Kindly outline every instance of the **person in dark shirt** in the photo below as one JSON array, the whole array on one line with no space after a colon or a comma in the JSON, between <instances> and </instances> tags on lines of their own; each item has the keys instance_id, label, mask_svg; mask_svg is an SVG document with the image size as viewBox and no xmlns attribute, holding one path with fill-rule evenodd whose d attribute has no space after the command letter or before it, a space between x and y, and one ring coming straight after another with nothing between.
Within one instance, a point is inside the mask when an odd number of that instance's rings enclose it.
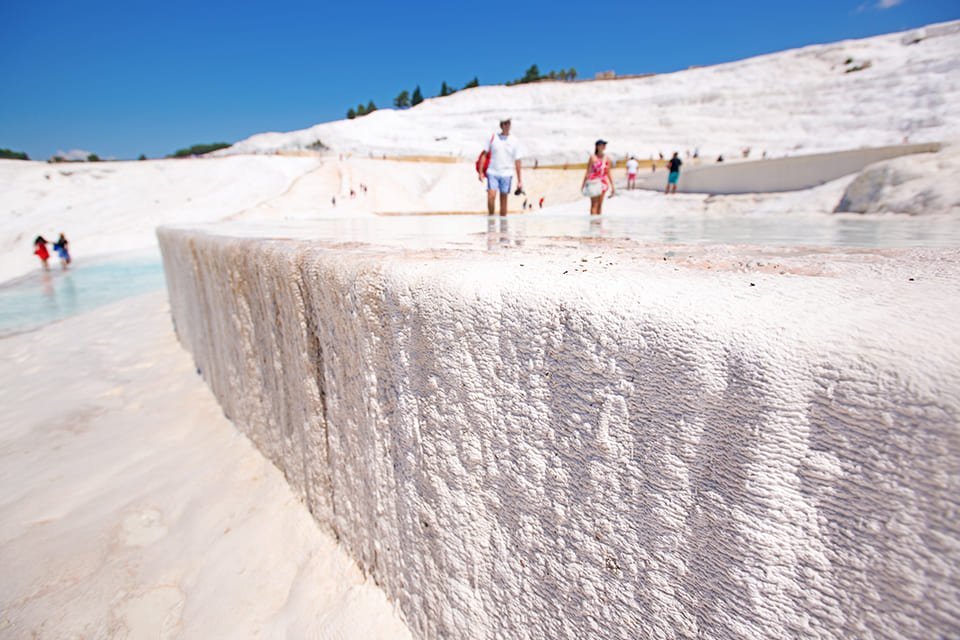
<instances>
[{"instance_id":1,"label":"person in dark shirt","mask_svg":"<svg viewBox=\"0 0 960 640\"><path fill-rule=\"evenodd\" d=\"M680 167L683 161L679 159L677 152L674 152L672 157L668 163L669 173L665 194L676 193L677 189L677 184L679 177Z\"/></svg>"}]
</instances>

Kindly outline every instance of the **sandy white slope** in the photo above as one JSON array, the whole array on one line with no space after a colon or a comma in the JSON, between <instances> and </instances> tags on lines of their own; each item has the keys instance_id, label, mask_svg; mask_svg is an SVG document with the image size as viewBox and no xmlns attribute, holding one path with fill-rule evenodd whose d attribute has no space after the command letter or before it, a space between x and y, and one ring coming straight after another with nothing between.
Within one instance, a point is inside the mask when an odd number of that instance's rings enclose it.
<instances>
[{"instance_id":1,"label":"sandy white slope","mask_svg":"<svg viewBox=\"0 0 960 640\"><path fill-rule=\"evenodd\" d=\"M329 537L318 530L302 503L293 496L283 477L225 418L205 386L198 384L192 361L173 337L165 295L158 292L2 341L0 348L0 480L0 638L69 638L409 638L409 633L379 589L362 577L355 563Z\"/></svg>"},{"instance_id":2,"label":"sandy white slope","mask_svg":"<svg viewBox=\"0 0 960 640\"><path fill-rule=\"evenodd\" d=\"M81 256L100 255L154 246L153 230L157 225L175 220L183 222L216 220L283 192L295 177L306 171L316 161L276 157L267 162L259 158L238 157L208 162L203 160L66 164L53 164L0 160L0 280L15 276L39 266L31 247L34 237L40 233L52 241L63 231L71 241L73 252Z\"/></svg>"},{"instance_id":3,"label":"sandy white slope","mask_svg":"<svg viewBox=\"0 0 960 640\"><path fill-rule=\"evenodd\" d=\"M425 102L407 111L383 109L365 117L321 124L297 132L260 134L238 143L221 153L269 153L282 149L302 149L320 141L334 152L450 155L473 158L503 115L514 117L514 131L524 142L530 157L546 161L583 160L599 136L611 141L609 151L617 154L634 153L643 158L655 153L699 148L703 157L736 156L748 145L756 156L765 150L774 155L900 143L907 136L912 142L953 140L960 136L960 21L914 31L802 48L721 65L638 79L569 83L549 82L514 87L485 86ZM870 67L848 73L868 63Z\"/></svg>"}]
</instances>

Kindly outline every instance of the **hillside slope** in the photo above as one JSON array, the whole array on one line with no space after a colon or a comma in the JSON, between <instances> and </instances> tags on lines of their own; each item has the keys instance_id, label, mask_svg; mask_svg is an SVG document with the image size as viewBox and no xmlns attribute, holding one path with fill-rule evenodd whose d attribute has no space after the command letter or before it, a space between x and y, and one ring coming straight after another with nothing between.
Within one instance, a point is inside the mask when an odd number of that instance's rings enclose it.
<instances>
[{"instance_id":1,"label":"hillside slope","mask_svg":"<svg viewBox=\"0 0 960 640\"><path fill-rule=\"evenodd\" d=\"M504 114L514 118L514 131L524 142L530 157L543 162L581 161L597 137L608 138L613 154L636 153L639 157L700 148L702 156L735 155L744 147L779 155L900 143L907 137L911 142L952 140L960 137L960 24L960 20L908 32L802 48L715 66L637 79L481 87L434 99L405 111L385 109L358 119L324 123L296 132L258 134L220 153L263 153L306 148L319 140L334 153L473 157Z\"/></svg>"}]
</instances>

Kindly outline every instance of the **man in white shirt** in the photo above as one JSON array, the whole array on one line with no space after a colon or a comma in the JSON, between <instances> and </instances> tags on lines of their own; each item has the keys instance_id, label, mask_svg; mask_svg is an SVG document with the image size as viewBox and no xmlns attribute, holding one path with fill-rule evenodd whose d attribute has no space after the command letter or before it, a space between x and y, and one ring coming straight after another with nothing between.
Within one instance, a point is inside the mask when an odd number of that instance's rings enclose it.
<instances>
[{"instance_id":1,"label":"man in white shirt","mask_svg":"<svg viewBox=\"0 0 960 640\"><path fill-rule=\"evenodd\" d=\"M627 189L630 190L635 188L636 179L639 167L639 163L633 155L626 163L627 175Z\"/></svg>"},{"instance_id":2,"label":"man in white shirt","mask_svg":"<svg viewBox=\"0 0 960 640\"><path fill-rule=\"evenodd\" d=\"M500 193L500 216L506 216L508 196L511 190L514 176L517 180L517 191L522 193L523 185L521 175L521 164L522 154L520 146L515 136L510 136L511 124L510 118L499 121L501 132L492 136L485 151L490 161L484 176L482 165L478 176L480 181L487 180L487 203L489 215L494 215L496 195Z\"/></svg>"}]
</instances>

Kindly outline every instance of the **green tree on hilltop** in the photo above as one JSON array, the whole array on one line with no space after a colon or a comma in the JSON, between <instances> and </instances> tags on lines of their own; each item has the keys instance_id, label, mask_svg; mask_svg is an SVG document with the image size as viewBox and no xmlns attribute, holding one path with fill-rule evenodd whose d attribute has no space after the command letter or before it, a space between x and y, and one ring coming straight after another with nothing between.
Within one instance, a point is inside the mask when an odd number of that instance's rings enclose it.
<instances>
[{"instance_id":1,"label":"green tree on hilltop","mask_svg":"<svg viewBox=\"0 0 960 640\"><path fill-rule=\"evenodd\" d=\"M4 148L0 148L0 158L8 159L25 160L29 160L28 155L24 152L19 152Z\"/></svg>"},{"instance_id":2,"label":"green tree on hilltop","mask_svg":"<svg viewBox=\"0 0 960 640\"><path fill-rule=\"evenodd\" d=\"M202 155L217 150L229 147L230 144L223 142L219 142L215 143L194 145L188 148L178 150L171 156L167 157L181 158L196 155Z\"/></svg>"},{"instance_id":3,"label":"green tree on hilltop","mask_svg":"<svg viewBox=\"0 0 960 640\"><path fill-rule=\"evenodd\" d=\"M443 97L451 95L457 91L452 88L443 80L441 87L439 96Z\"/></svg>"},{"instance_id":4,"label":"green tree on hilltop","mask_svg":"<svg viewBox=\"0 0 960 640\"><path fill-rule=\"evenodd\" d=\"M354 109L348 109L347 114L347 119L354 119L358 117L364 116L377 110L375 103L371 100L366 105L360 104Z\"/></svg>"},{"instance_id":5,"label":"green tree on hilltop","mask_svg":"<svg viewBox=\"0 0 960 640\"><path fill-rule=\"evenodd\" d=\"M419 85L414 89L411 99L411 105L415 106L423 102L424 99Z\"/></svg>"},{"instance_id":6,"label":"green tree on hilltop","mask_svg":"<svg viewBox=\"0 0 960 640\"><path fill-rule=\"evenodd\" d=\"M474 77L471 81L466 84L463 88L466 89L474 88L479 86L479 81L477 77Z\"/></svg>"},{"instance_id":7,"label":"green tree on hilltop","mask_svg":"<svg viewBox=\"0 0 960 640\"><path fill-rule=\"evenodd\" d=\"M538 67L535 63L528 68L520 82L525 83L536 82L542 78Z\"/></svg>"},{"instance_id":8,"label":"green tree on hilltop","mask_svg":"<svg viewBox=\"0 0 960 640\"><path fill-rule=\"evenodd\" d=\"M410 94L407 90L403 90L397 96L394 100L395 107L402 109L407 108L411 106L410 98Z\"/></svg>"}]
</instances>

